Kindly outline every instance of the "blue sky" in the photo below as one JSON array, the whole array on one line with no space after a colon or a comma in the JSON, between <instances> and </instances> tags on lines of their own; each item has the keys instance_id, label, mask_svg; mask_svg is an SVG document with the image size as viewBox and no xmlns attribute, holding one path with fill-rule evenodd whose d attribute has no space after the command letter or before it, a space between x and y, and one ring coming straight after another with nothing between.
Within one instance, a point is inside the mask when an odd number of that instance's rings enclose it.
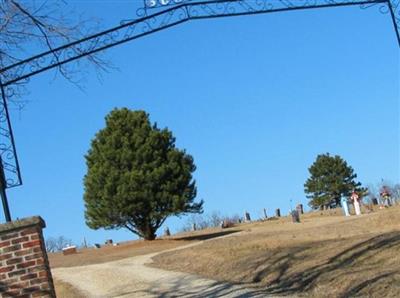
<instances>
[{"instance_id":1,"label":"blue sky","mask_svg":"<svg viewBox=\"0 0 400 298\"><path fill-rule=\"evenodd\" d=\"M82 180L86 170L84 156L95 133L104 126L104 116L116 106L145 110L160 127L167 127L173 131L179 146L195 157L198 199L205 199L205 213L218 210L223 214L243 214L246 209L256 219L265 207L270 215L278 206L285 214L290 207L290 202L308 204L302 187L308 176L308 168L320 153L340 154L355 169L359 180L365 184L379 182L382 177L396 183L400 181L399 112L399 50L390 17L373 8L362 10L358 6L199 21L184 24L109 50L105 56L119 69L103 75L102 82L89 69L83 92L53 73L43 74L32 78L28 86L30 93L23 98L30 101L23 112L11 111L24 185L9 191L9 202L13 218L40 215L47 221L46 236L64 235L80 245L84 236L90 243L101 242L109 238L119 241L135 238L130 232L121 231L90 230L84 223L83 187ZM103 20L103 29L134 16L135 6L129 1L78 1L69 3L72 8ZM182 226L186 219L171 218L166 223L174 232Z\"/></svg>"}]
</instances>

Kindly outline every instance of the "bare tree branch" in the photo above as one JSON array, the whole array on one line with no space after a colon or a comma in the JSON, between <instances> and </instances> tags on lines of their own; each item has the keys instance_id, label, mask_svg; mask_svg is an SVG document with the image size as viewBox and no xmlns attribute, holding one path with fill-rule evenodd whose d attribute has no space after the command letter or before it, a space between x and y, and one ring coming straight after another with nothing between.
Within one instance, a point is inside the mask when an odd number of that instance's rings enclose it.
<instances>
[{"instance_id":1,"label":"bare tree branch","mask_svg":"<svg viewBox=\"0 0 400 298\"><path fill-rule=\"evenodd\" d=\"M78 40L99 30L98 22L92 19L86 19L73 11L68 9L66 2L60 0L42 1L38 4L34 1L0 0L0 70L5 67L19 62L28 57L43 51L50 51L54 57L55 61L59 61L60 57L67 54L67 49L64 52L52 50L64 44ZM99 78L101 78L101 73L105 72L114 67L98 53L84 57L86 62L78 61L74 63L65 64L58 67L55 76L59 73L70 82L82 89L82 79L85 75L88 65L93 66L96 71ZM18 86L14 86L13 97L17 97L25 92L24 88L25 82ZM82 53L83 49L76 47L68 48L68 51L75 53ZM12 73L8 76L18 75Z\"/></svg>"}]
</instances>

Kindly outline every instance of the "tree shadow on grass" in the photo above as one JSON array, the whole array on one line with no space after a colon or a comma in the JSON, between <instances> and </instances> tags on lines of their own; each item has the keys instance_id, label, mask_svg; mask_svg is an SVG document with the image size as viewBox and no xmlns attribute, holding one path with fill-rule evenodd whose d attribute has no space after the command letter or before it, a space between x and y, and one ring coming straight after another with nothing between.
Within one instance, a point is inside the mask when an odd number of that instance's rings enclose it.
<instances>
[{"instance_id":1,"label":"tree shadow on grass","mask_svg":"<svg viewBox=\"0 0 400 298\"><path fill-rule=\"evenodd\" d=\"M349 247L320 264L295 272L290 270L294 264L299 264L306 258L312 258L312 249L317 243L307 243L299 246L277 250L248 264L248 268L252 269L252 283L232 283L214 282L206 286L202 285L187 286L191 283L190 276L178 278L172 281L168 281L168 285L164 284L162 280L154 283L145 290L130 291L119 293L120 297L144 294L162 298L179 297L191 297L195 298L206 297L240 297L244 298L257 297L275 297L279 295L294 295L307 292L317 287L321 278L325 278L324 286L329 285L333 273L335 279L351 274L363 273L363 268L356 267L368 257L390 248L400 246L400 232L392 232L369 238ZM400 274L400 270L393 270L389 271L383 267L376 275L362 280L347 288L338 291L334 296L341 297L353 297L359 295L363 290L397 274ZM264 281L268 276L269 280L267 288L254 288L255 284ZM250 288L242 290L246 285ZM333 242L332 240L320 242ZM374 269L378 266L374 263ZM350 272L346 271L351 268Z\"/></svg>"},{"instance_id":2,"label":"tree shadow on grass","mask_svg":"<svg viewBox=\"0 0 400 298\"><path fill-rule=\"evenodd\" d=\"M207 240L211 239L228 235L235 233L240 232L240 230L228 230L230 231L225 231L217 232L206 234L197 235L187 236L176 238L173 239L175 240L194 241L200 241Z\"/></svg>"},{"instance_id":3,"label":"tree shadow on grass","mask_svg":"<svg viewBox=\"0 0 400 298\"><path fill-rule=\"evenodd\" d=\"M268 288L261 290L266 294L292 294L304 292L313 289L317 284L317 279L326 274L331 273L336 270L348 269L354 265L367 255L372 255L378 253L379 251L400 245L400 232L392 232L373 237L367 240L358 243L328 259L325 263L317 265L300 272L288 273L289 268L296 262L300 262L304 255L300 254L310 248L310 244L302 247L292 248L286 251L284 255L279 257L275 260L273 260L272 265L257 271L254 275L253 282L260 282L270 274L276 277L268 283ZM398 271L394 271L382 273L382 271L388 271L383 268L380 274L353 287L346 290L342 297L353 296L368 286L391 275L398 273ZM268 260L269 264L272 261Z\"/></svg>"},{"instance_id":4,"label":"tree shadow on grass","mask_svg":"<svg viewBox=\"0 0 400 298\"><path fill-rule=\"evenodd\" d=\"M187 285L191 283L191 277L184 277L174 281L172 285L170 282L166 290L165 286L160 283L154 283L146 289L130 291L119 293L113 297L149 296L161 298L165 298L178 297L187 298L222 297L263 298L267 297L262 292L262 294L255 290L254 291L250 290L242 289L235 285L227 283L213 282L206 285L200 283L199 285Z\"/></svg>"},{"instance_id":5,"label":"tree shadow on grass","mask_svg":"<svg viewBox=\"0 0 400 298\"><path fill-rule=\"evenodd\" d=\"M356 295L365 288L370 287L386 278L391 277L396 274L400 272L400 271L391 271L375 276L374 278L368 279L345 291L345 293L343 293L339 296L342 298L350 297L354 297Z\"/></svg>"}]
</instances>

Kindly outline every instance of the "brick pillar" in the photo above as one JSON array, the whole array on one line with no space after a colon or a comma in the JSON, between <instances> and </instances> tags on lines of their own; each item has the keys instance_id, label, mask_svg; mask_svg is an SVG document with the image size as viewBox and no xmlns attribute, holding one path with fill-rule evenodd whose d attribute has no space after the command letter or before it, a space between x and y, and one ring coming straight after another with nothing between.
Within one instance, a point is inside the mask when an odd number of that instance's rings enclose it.
<instances>
[{"instance_id":1,"label":"brick pillar","mask_svg":"<svg viewBox=\"0 0 400 298\"><path fill-rule=\"evenodd\" d=\"M20 220L14 221L0 225L0 297L55 297L54 287L44 242L42 231L46 224L41 217L31 217Z\"/></svg>"}]
</instances>

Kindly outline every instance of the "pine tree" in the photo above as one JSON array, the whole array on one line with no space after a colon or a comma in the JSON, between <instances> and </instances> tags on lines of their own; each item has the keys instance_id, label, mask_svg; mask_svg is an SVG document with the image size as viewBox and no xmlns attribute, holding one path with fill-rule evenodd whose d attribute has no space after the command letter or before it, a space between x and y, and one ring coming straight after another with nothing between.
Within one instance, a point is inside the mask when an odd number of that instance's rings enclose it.
<instances>
[{"instance_id":1,"label":"pine tree","mask_svg":"<svg viewBox=\"0 0 400 298\"><path fill-rule=\"evenodd\" d=\"M309 204L313 209L331 206L336 206L340 205L340 200L341 196L350 196L351 192L354 190L361 193L365 191L365 189L361 187L361 183L354 180L357 176L352 167L348 165L346 161L339 156L330 156L328 152L327 154L318 155L315 162L309 167L310 176L304 185L305 192L310 200Z\"/></svg>"},{"instance_id":2,"label":"pine tree","mask_svg":"<svg viewBox=\"0 0 400 298\"><path fill-rule=\"evenodd\" d=\"M125 228L145 239L150 240L155 239L157 230L169 216L178 216L185 213L202 213L203 200L195 204L196 185L192 175L196 168L192 157L183 150L175 148L175 139L168 129L159 129L156 124L151 125L148 114L143 111L132 111L124 108L113 110L106 118L106 127L97 133L86 156L87 170L84 180L85 219L88 226L94 229L104 228L109 229Z\"/></svg>"}]
</instances>

